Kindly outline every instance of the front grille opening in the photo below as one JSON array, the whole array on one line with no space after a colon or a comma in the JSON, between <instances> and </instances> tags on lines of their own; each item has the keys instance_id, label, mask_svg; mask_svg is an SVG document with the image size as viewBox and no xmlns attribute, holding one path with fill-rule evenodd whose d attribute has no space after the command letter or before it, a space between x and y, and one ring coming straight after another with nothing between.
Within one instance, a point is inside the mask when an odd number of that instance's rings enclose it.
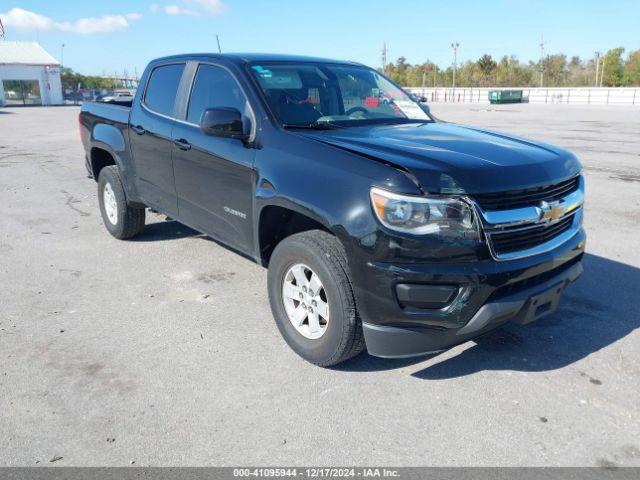
<instances>
[{"instance_id":1,"label":"front grille opening","mask_svg":"<svg viewBox=\"0 0 640 480\"><path fill-rule=\"evenodd\" d=\"M583 254L581 253L567 262L553 269L537 275L497 288L488 298L487 303L515 294L545 282L550 279L569 269L574 265L582 260Z\"/></svg>"},{"instance_id":2,"label":"front grille opening","mask_svg":"<svg viewBox=\"0 0 640 480\"><path fill-rule=\"evenodd\" d=\"M550 202L562 198L578 189L581 177L577 176L568 180L544 187L538 187L502 192L478 194L474 195L475 200L483 210L488 211L503 210L521 208L537 204L541 201L546 201Z\"/></svg>"},{"instance_id":3,"label":"front grille opening","mask_svg":"<svg viewBox=\"0 0 640 480\"><path fill-rule=\"evenodd\" d=\"M523 251L537 246L546 243L571 228L575 215L571 215L553 224L544 224L523 230L511 231L490 234L492 246L496 255L500 255Z\"/></svg>"}]
</instances>

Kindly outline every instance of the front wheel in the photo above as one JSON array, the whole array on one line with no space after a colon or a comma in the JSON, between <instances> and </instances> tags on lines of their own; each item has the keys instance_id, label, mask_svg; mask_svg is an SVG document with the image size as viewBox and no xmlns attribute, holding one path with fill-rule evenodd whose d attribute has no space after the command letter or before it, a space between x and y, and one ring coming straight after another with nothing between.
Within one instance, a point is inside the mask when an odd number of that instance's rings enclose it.
<instances>
[{"instance_id":1,"label":"front wheel","mask_svg":"<svg viewBox=\"0 0 640 480\"><path fill-rule=\"evenodd\" d=\"M113 237L120 239L125 239L130 238L142 232L145 224L145 209L131 206L127 203L126 196L117 166L106 166L100 171L98 183L98 196L101 214L106 228Z\"/></svg>"},{"instance_id":2,"label":"front wheel","mask_svg":"<svg viewBox=\"0 0 640 480\"><path fill-rule=\"evenodd\" d=\"M331 366L344 361L360 353L364 347L362 327L357 312L344 249L336 237L319 229L293 235L280 242L274 251L269 262L268 287L271 308L278 327L285 340L296 353L308 361L320 366Z\"/></svg>"}]
</instances>

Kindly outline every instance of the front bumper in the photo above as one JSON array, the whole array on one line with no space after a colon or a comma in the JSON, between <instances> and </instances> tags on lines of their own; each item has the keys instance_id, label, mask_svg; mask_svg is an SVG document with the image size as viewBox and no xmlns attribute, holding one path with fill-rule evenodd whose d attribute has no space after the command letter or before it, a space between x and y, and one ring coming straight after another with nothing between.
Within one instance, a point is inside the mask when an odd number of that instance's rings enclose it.
<instances>
[{"instance_id":1,"label":"front bumper","mask_svg":"<svg viewBox=\"0 0 640 480\"><path fill-rule=\"evenodd\" d=\"M356 294L363 323L366 345L370 354L383 357L407 357L443 350L482 334L508 321L527 323L552 313L557 307L564 289L579 277L582 271L581 261L585 244L585 232L581 229L572 239L552 251L528 258L504 262L488 261L454 264L390 264L368 263L368 274L359 278ZM419 308L403 305L399 298L397 285L455 285L458 292L453 300L444 308Z\"/></svg>"},{"instance_id":2,"label":"front bumper","mask_svg":"<svg viewBox=\"0 0 640 480\"><path fill-rule=\"evenodd\" d=\"M508 321L524 324L541 318L554 312L558 306L560 298L566 287L578 278L583 270L581 262L577 262L563 272L542 283L515 294L492 301L482 306L464 327L457 329L401 328L362 323L368 352L372 355L387 358L402 358L437 352L468 340L488 331Z\"/></svg>"}]
</instances>

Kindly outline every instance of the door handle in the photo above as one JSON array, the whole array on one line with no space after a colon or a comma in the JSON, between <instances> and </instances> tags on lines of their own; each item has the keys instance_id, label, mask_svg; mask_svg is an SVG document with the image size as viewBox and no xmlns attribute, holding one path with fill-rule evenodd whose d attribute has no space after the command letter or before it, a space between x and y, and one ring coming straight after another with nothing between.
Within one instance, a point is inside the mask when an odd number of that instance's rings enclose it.
<instances>
[{"instance_id":1,"label":"door handle","mask_svg":"<svg viewBox=\"0 0 640 480\"><path fill-rule=\"evenodd\" d=\"M143 127L139 125L134 125L136 126L131 126L131 128L136 134L141 135L145 134L146 132L146 131Z\"/></svg>"},{"instance_id":2,"label":"door handle","mask_svg":"<svg viewBox=\"0 0 640 480\"><path fill-rule=\"evenodd\" d=\"M189 150L191 149L191 145L187 140L183 139L174 139L173 142L176 146L182 150Z\"/></svg>"}]
</instances>

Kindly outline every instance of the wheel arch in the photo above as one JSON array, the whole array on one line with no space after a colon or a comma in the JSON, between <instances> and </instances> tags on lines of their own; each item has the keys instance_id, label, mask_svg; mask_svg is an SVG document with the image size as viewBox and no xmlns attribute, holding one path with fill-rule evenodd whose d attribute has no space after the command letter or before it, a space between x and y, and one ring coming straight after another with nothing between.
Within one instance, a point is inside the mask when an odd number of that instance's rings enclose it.
<instances>
[{"instance_id":1,"label":"wheel arch","mask_svg":"<svg viewBox=\"0 0 640 480\"><path fill-rule=\"evenodd\" d=\"M272 201L262 204L256 216L257 261L264 266L268 266L271 255L279 242L291 235L310 230L322 230L335 236L341 241L335 227L321 214L292 202L282 200L272 199Z\"/></svg>"},{"instance_id":2,"label":"wheel arch","mask_svg":"<svg viewBox=\"0 0 640 480\"><path fill-rule=\"evenodd\" d=\"M117 165L121 170L121 162L119 162L116 154L112 151L110 147L101 143L97 142L92 145L89 153L89 157L92 175L94 180L97 182L101 170L105 167L111 165Z\"/></svg>"}]
</instances>

